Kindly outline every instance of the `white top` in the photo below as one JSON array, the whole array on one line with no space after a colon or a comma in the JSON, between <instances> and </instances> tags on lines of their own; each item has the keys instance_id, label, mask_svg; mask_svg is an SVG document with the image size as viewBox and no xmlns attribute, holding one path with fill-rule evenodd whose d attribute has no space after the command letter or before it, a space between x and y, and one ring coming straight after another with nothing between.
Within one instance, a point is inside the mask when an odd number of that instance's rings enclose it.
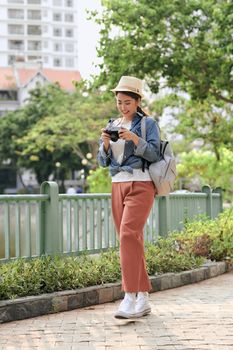
<instances>
[{"instance_id":1,"label":"white top","mask_svg":"<svg viewBox=\"0 0 233 350\"><path fill-rule=\"evenodd\" d=\"M77 193L76 192L75 188L71 187L69 187L66 192L66 194L72 195Z\"/></svg>"},{"instance_id":2,"label":"white top","mask_svg":"<svg viewBox=\"0 0 233 350\"><path fill-rule=\"evenodd\" d=\"M121 171L112 177L112 182L120 182L139 181L151 181L151 177L150 177L148 169L145 169L145 172L142 171L142 169L133 169L133 174L130 173L126 171ZM116 142L110 141L110 145L113 155L114 159L118 162L116 163L122 164L123 157L125 145L125 140L119 139ZM119 118L113 122L113 126L116 127L116 126L125 128L129 130L130 130L132 122L131 121L127 122L123 122L121 118Z\"/></svg>"},{"instance_id":3,"label":"white top","mask_svg":"<svg viewBox=\"0 0 233 350\"><path fill-rule=\"evenodd\" d=\"M145 172L142 171L142 169L133 169L133 174L130 173L126 171L121 171L112 177L112 182L122 182L139 181L152 181L151 177L150 177L148 169L145 169Z\"/></svg>"},{"instance_id":4,"label":"white top","mask_svg":"<svg viewBox=\"0 0 233 350\"><path fill-rule=\"evenodd\" d=\"M119 138L116 142L110 140L110 145L113 155L114 159L120 164L122 163L125 145L125 140ZM132 122L131 121L127 122L122 122L121 118L119 118L113 122L113 126L116 127L122 127L127 129L130 130Z\"/></svg>"}]
</instances>

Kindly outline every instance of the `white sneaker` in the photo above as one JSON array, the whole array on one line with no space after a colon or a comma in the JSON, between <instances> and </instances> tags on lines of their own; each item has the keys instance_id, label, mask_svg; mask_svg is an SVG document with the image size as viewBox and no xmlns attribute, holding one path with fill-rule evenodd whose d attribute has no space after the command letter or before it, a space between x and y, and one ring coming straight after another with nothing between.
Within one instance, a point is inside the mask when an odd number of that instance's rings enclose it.
<instances>
[{"instance_id":1,"label":"white sneaker","mask_svg":"<svg viewBox=\"0 0 233 350\"><path fill-rule=\"evenodd\" d=\"M136 297L136 293L125 293L125 296L120 305L117 312L115 313L114 317L117 318L130 318L134 317L135 313Z\"/></svg>"},{"instance_id":2,"label":"white sneaker","mask_svg":"<svg viewBox=\"0 0 233 350\"><path fill-rule=\"evenodd\" d=\"M141 317L146 315L150 313L151 311L151 307L149 303L149 299L148 292L139 292L137 298L136 302L135 311L134 317Z\"/></svg>"}]
</instances>

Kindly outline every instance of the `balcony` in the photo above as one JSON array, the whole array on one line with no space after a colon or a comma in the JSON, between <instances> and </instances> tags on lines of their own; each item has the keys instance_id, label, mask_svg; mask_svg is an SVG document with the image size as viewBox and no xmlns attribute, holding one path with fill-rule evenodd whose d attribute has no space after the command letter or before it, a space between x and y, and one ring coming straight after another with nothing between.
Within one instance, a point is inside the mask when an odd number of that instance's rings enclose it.
<instances>
[{"instance_id":1,"label":"balcony","mask_svg":"<svg viewBox=\"0 0 233 350\"><path fill-rule=\"evenodd\" d=\"M39 36L42 34L41 26L38 26L28 25L27 31L28 35L32 35Z\"/></svg>"}]
</instances>

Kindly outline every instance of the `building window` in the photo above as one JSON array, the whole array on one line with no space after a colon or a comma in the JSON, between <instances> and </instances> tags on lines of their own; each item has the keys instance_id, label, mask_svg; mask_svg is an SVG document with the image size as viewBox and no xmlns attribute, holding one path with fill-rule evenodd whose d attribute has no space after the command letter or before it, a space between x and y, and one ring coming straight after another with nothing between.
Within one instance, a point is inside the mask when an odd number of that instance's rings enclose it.
<instances>
[{"instance_id":1,"label":"building window","mask_svg":"<svg viewBox=\"0 0 233 350\"><path fill-rule=\"evenodd\" d=\"M73 0L65 0L65 6L69 7L73 7Z\"/></svg>"},{"instance_id":2,"label":"building window","mask_svg":"<svg viewBox=\"0 0 233 350\"><path fill-rule=\"evenodd\" d=\"M24 19L24 11L19 9L8 9L8 18L15 19Z\"/></svg>"},{"instance_id":3,"label":"building window","mask_svg":"<svg viewBox=\"0 0 233 350\"><path fill-rule=\"evenodd\" d=\"M8 33L11 34L16 34L21 35L19 34L24 34L24 26L22 25L8 25Z\"/></svg>"},{"instance_id":4,"label":"building window","mask_svg":"<svg viewBox=\"0 0 233 350\"><path fill-rule=\"evenodd\" d=\"M16 56L12 55L9 55L8 58L8 65L12 65L15 61L16 60Z\"/></svg>"},{"instance_id":5,"label":"building window","mask_svg":"<svg viewBox=\"0 0 233 350\"><path fill-rule=\"evenodd\" d=\"M53 0L53 5L56 6L62 6L62 0Z\"/></svg>"},{"instance_id":6,"label":"building window","mask_svg":"<svg viewBox=\"0 0 233 350\"><path fill-rule=\"evenodd\" d=\"M41 18L41 11L37 10L28 10L28 19L33 20L40 20Z\"/></svg>"},{"instance_id":7,"label":"building window","mask_svg":"<svg viewBox=\"0 0 233 350\"><path fill-rule=\"evenodd\" d=\"M42 57L40 56L28 56L28 61L41 61Z\"/></svg>"},{"instance_id":8,"label":"building window","mask_svg":"<svg viewBox=\"0 0 233 350\"><path fill-rule=\"evenodd\" d=\"M65 66L68 68L73 68L74 66L74 59L72 58L66 58L65 61Z\"/></svg>"},{"instance_id":9,"label":"building window","mask_svg":"<svg viewBox=\"0 0 233 350\"><path fill-rule=\"evenodd\" d=\"M62 21L62 17L61 13L54 13L53 16L53 20L57 22L58 22Z\"/></svg>"},{"instance_id":10,"label":"building window","mask_svg":"<svg viewBox=\"0 0 233 350\"><path fill-rule=\"evenodd\" d=\"M17 91L13 90L1 90L0 93L0 100L13 101L17 101Z\"/></svg>"},{"instance_id":11,"label":"building window","mask_svg":"<svg viewBox=\"0 0 233 350\"><path fill-rule=\"evenodd\" d=\"M54 51L59 52L57 51L62 51L62 44L60 43L54 43Z\"/></svg>"},{"instance_id":12,"label":"building window","mask_svg":"<svg viewBox=\"0 0 233 350\"><path fill-rule=\"evenodd\" d=\"M48 63L48 57L46 56L43 57L43 62L46 63Z\"/></svg>"},{"instance_id":13,"label":"building window","mask_svg":"<svg viewBox=\"0 0 233 350\"><path fill-rule=\"evenodd\" d=\"M54 28L54 36L58 37L62 36L62 29L60 28Z\"/></svg>"},{"instance_id":14,"label":"building window","mask_svg":"<svg viewBox=\"0 0 233 350\"><path fill-rule=\"evenodd\" d=\"M66 29L65 32L65 36L68 37L73 37L73 29Z\"/></svg>"},{"instance_id":15,"label":"building window","mask_svg":"<svg viewBox=\"0 0 233 350\"><path fill-rule=\"evenodd\" d=\"M48 48L48 42L46 41L43 42L43 47L46 48Z\"/></svg>"},{"instance_id":16,"label":"building window","mask_svg":"<svg viewBox=\"0 0 233 350\"><path fill-rule=\"evenodd\" d=\"M35 5L39 4L37 5L41 4L41 0L28 0L28 2L27 0L28 4L37 4Z\"/></svg>"},{"instance_id":17,"label":"building window","mask_svg":"<svg viewBox=\"0 0 233 350\"><path fill-rule=\"evenodd\" d=\"M38 51L41 50L41 42L39 41L28 41L28 50Z\"/></svg>"},{"instance_id":18,"label":"building window","mask_svg":"<svg viewBox=\"0 0 233 350\"><path fill-rule=\"evenodd\" d=\"M41 26L28 25L28 30L27 28L28 35L41 35Z\"/></svg>"},{"instance_id":19,"label":"building window","mask_svg":"<svg viewBox=\"0 0 233 350\"><path fill-rule=\"evenodd\" d=\"M24 4L24 0L8 0L8 4Z\"/></svg>"},{"instance_id":20,"label":"building window","mask_svg":"<svg viewBox=\"0 0 233 350\"><path fill-rule=\"evenodd\" d=\"M47 10L43 10L43 17L48 17L48 11Z\"/></svg>"},{"instance_id":21,"label":"building window","mask_svg":"<svg viewBox=\"0 0 233 350\"><path fill-rule=\"evenodd\" d=\"M24 50L24 42L21 40L9 40L8 43L8 48L11 50Z\"/></svg>"},{"instance_id":22,"label":"building window","mask_svg":"<svg viewBox=\"0 0 233 350\"><path fill-rule=\"evenodd\" d=\"M62 62L60 58L54 58L54 67L61 67L62 63L61 65Z\"/></svg>"},{"instance_id":23,"label":"building window","mask_svg":"<svg viewBox=\"0 0 233 350\"><path fill-rule=\"evenodd\" d=\"M74 44L70 43L66 43L68 44L65 44L65 51L68 52L74 52Z\"/></svg>"},{"instance_id":24,"label":"building window","mask_svg":"<svg viewBox=\"0 0 233 350\"><path fill-rule=\"evenodd\" d=\"M68 22L73 22L73 14L69 13L71 14L67 13L65 15L65 21Z\"/></svg>"}]
</instances>

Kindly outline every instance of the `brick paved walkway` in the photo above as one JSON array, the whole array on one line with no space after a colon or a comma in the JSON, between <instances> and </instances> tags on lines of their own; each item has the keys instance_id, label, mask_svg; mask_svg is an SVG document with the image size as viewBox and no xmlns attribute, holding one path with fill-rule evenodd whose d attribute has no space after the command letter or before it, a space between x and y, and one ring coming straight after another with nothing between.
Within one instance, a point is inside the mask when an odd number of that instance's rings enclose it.
<instances>
[{"instance_id":1,"label":"brick paved walkway","mask_svg":"<svg viewBox=\"0 0 233 350\"><path fill-rule=\"evenodd\" d=\"M113 314L120 301L98 306L24 320L0 325L0 350L21 349L25 350L29 349L100 350L113 350L117 349L124 350L186 350L190 349L225 350L233 350L233 272L198 283L151 294L152 314L146 317L132 321L115 320Z\"/></svg>"}]
</instances>

